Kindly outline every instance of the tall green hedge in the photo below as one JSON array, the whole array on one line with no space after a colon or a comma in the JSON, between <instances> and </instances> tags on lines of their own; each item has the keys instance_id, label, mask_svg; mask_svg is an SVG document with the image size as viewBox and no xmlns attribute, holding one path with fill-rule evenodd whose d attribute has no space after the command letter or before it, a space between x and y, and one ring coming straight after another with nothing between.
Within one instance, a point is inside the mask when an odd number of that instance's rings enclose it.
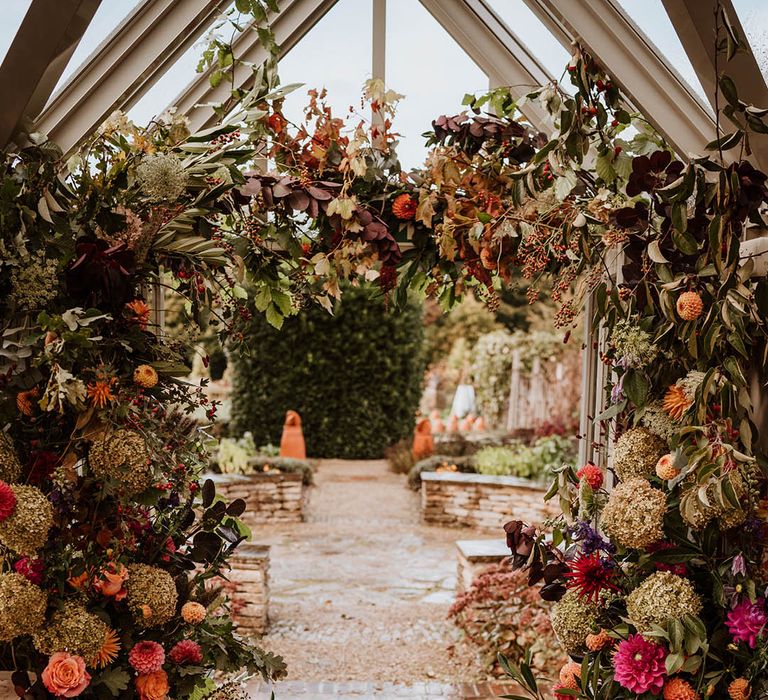
<instances>
[{"instance_id":1,"label":"tall green hedge","mask_svg":"<svg viewBox=\"0 0 768 700\"><path fill-rule=\"evenodd\" d=\"M248 341L251 353L236 362L234 376L231 435L251 431L257 444L279 442L285 412L291 408L301 414L308 455L313 457L380 458L386 447L411 434L421 392L424 367L422 348L423 332L421 306L414 304L399 312L387 310L382 300L370 289L348 288L332 316L319 307L312 307L287 320L279 331L269 326L260 314L255 315Z\"/></svg>"}]
</instances>

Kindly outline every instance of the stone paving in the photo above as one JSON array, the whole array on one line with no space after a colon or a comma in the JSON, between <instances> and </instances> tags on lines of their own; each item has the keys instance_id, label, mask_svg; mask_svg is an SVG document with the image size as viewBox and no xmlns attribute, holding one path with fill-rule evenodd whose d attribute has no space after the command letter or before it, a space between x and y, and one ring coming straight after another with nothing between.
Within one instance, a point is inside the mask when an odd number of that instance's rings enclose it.
<instances>
[{"instance_id":1,"label":"stone paving","mask_svg":"<svg viewBox=\"0 0 768 700\"><path fill-rule=\"evenodd\" d=\"M262 683L252 685L252 697L267 700L274 689L276 700L320 698L424 698L428 700L495 697L511 689L486 684L470 653L451 654L459 637L445 615L454 597L456 567L455 540L476 537L488 537L488 533L428 526L420 523L418 495L406 488L404 476L390 473L384 461L351 462L326 461L321 464L311 493L306 522L288 525L264 525L254 531L254 540L271 545L271 629L263 641L264 646L285 656L289 669L288 679L272 688Z\"/></svg>"}]
</instances>

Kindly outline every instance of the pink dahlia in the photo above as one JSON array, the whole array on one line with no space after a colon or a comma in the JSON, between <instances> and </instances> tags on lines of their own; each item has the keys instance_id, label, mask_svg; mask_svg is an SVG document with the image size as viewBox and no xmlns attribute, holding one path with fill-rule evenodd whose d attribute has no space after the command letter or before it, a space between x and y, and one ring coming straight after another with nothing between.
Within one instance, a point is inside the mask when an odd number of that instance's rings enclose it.
<instances>
[{"instance_id":1,"label":"pink dahlia","mask_svg":"<svg viewBox=\"0 0 768 700\"><path fill-rule=\"evenodd\" d=\"M23 576L32 583L36 585L41 585L43 580L43 560L39 558L35 558L23 557L14 563L14 570Z\"/></svg>"},{"instance_id":2,"label":"pink dahlia","mask_svg":"<svg viewBox=\"0 0 768 700\"><path fill-rule=\"evenodd\" d=\"M592 462L589 462L579 469L576 474L577 478L581 481L586 481L593 490L597 490L602 487L604 475L601 469Z\"/></svg>"},{"instance_id":3,"label":"pink dahlia","mask_svg":"<svg viewBox=\"0 0 768 700\"><path fill-rule=\"evenodd\" d=\"M765 610L765 600L760 598L754 603L745 598L730 610L726 619L726 624L734 641L747 642L750 648L755 648L758 638L763 638L768 617Z\"/></svg>"},{"instance_id":4,"label":"pink dahlia","mask_svg":"<svg viewBox=\"0 0 768 700\"><path fill-rule=\"evenodd\" d=\"M11 486L7 483L3 481L0 481L0 522L4 521L13 514L16 506L16 496Z\"/></svg>"},{"instance_id":5,"label":"pink dahlia","mask_svg":"<svg viewBox=\"0 0 768 700\"><path fill-rule=\"evenodd\" d=\"M620 642L613 657L614 669L614 679L622 686L634 693L640 694L650 692L657 695L662 691L666 675L665 661L667 656L667 651L663 646L647 640L639 634L635 634Z\"/></svg>"},{"instance_id":6,"label":"pink dahlia","mask_svg":"<svg viewBox=\"0 0 768 700\"><path fill-rule=\"evenodd\" d=\"M132 648L129 654L129 662L134 669L140 674L149 674L161 670L165 660L165 653L163 648L159 643L147 640L139 642Z\"/></svg>"},{"instance_id":7,"label":"pink dahlia","mask_svg":"<svg viewBox=\"0 0 768 700\"><path fill-rule=\"evenodd\" d=\"M199 664L202 660L202 653L200 645L195 641L187 639L179 642L170 650L169 655L172 661L178 664Z\"/></svg>"}]
</instances>

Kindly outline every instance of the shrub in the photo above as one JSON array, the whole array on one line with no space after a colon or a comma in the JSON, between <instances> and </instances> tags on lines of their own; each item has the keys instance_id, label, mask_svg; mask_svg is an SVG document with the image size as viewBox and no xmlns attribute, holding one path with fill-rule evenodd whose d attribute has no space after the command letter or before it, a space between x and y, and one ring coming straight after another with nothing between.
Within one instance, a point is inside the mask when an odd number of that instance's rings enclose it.
<instances>
[{"instance_id":1,"label":"shrub","mask_svg":"<svg viewBox=\"0 0 768 700\"><path fill-rule=\"evenodd\" d=\"M251 355L238 360L235 365L232 412L232 435L252 431L257 443L279 442L285 412L291 408L301 415L308 455L319 457L381 458L385 448L412 435L423 376L421 307L410 303L401 313L389 312L381 299L371 299L372 293L369 289L351 288L345 290L342 301L331 315L318 306L312 306L298 315L287 319L278 332L257 313L247 335Z\"/></svg>"},{"instance_id":2,"label":"shrub","mask_svg":"<svg viewBox=\"0 0 768 700\"><path fill-rule=\"evenodd\" d=\"M474 457L470 456L460 456L434 455L417 462L411 469L408 476L408 486L414 490L419 490L421 486L421 473L425 471L431 472L438 471L451 471L467 473L475 473Z\"/></svg>"},{"instance_id":3,"label":"shrub","mask_svg":"<svg viewBox=\"0 0 768 700\"><path fill-rule=\"evenodd\" d=\"M413 466L415 462L412 447L412 441L408 439L403 439L385 449L385 457L388 462L391 471L398 474L407 474Z\"/></svg>"},{"instance_id":4,"label":"shrub","mask_svg":"<svg viewBox=\"0 0 768 700\"><path fill-rule=\"evenodd\" d=\"M555 435L537 439L532 446L519 445L511 447L488 447L481 450L475 456L477 472L482 474L514 476L542 481L551 475L552 471L564 462L572 462L577 454L574 440Z\"/></svg>"},{"instance_id":5,"label":"shrub","mask_svg":"<svg viewBox=\"0 0 768 700\"><path fill-rule=\"evenodd\" d=\"M251 433L247 432L241 437L236 439L232 438L225 438L220 441L218 451L215 459L212 463L212 469L220 473L246 475L271 471L280 472L300 472L304 485L311 485L313 481L313 470L309 461L278 456L262 452L261 447L257 449ZM273 447L268 444L267 449Z\"/></svg>"},{"instance_id":6,"label":"shrub","mask_svg":"<svg viewBox=\"0 0 768 700\"><path fill-rule=\"evenodd\" d=\"M459 595L449 611L449 616L475 647L484 665L493 675L502 675L497 659L499 653L503 654L513 666L524 660L526 651L529 647L533 653L533 668L543 672L549 672L563 663L563 657L549 621L550 604L540 598L537 586L528 586L526 571L512 571L507 563L490 566L477 575L469 589Z\"/></svg>"}]
</instances>

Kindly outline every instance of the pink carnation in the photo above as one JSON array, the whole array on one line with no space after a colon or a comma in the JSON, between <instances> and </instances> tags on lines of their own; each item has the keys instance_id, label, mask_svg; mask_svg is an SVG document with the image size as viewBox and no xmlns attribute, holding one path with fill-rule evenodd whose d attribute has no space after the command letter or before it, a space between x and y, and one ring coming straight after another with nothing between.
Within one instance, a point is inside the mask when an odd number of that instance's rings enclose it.
<instances>
[{"instance_id":1,"label":"pink carnation","mask_svg":"<svg viewBox=\"0 0 768 700\"><path fill-rule=\"evenodd\" d=\"M172 661L180 665L189 663L194 664L199 664L202 660L202 653L200 645L195 641L186 639L179 642L170 650L169 655Z\"/></svg>"},{"instance_id":2,"label":"pink carnation","mask_svg":"<svg viewBox=\"0 0 768 700\"><path fill-rule=\"evenodd\" d=\"M622 686L634 693L642 694L650 691L654 694L658 694L662 691L666 674L665 662L667 655L667 651L663 646L647 640L639 634L629 636L619 644L613 658L614 668L614 679Z\"/></svg>"},{"instance_id":3,"label":"pink carnation","mask_svg":"<svg viewBox=\"0 0 768 700\"><path fill-rule=\"evenodd\" d=\"M39 558L35 558L23 557L14 563L14 570L23 576L32 583L37 585L41 585L43 580L43 560Z\"/></svg>"},{"instance_id":4,"label":"pink carnation","mask_svg":"<svg viewBox=\"0 0 768 700\"><path fill-rule=\"evenodd\" d=\"M134 645L129 654L129 662L134 669L140 674L149 674L161 670L165 660L165 653L163 648L159 643L152 641L142 641Z\"/></svg>"},{"instance_id":5,"label":"pink carnation","mask_svg":"<svg viewBox=\"0 0 768 700\"><path fill-rule=\"evenodd\" d=\"M754 604L745 598L730 610L726 619L726 624L734 641L747 642L750 648L755 648L758 638L763 638L768 618L765 609L765 599L758 599Z\"/></svg>"}]
</instances>

